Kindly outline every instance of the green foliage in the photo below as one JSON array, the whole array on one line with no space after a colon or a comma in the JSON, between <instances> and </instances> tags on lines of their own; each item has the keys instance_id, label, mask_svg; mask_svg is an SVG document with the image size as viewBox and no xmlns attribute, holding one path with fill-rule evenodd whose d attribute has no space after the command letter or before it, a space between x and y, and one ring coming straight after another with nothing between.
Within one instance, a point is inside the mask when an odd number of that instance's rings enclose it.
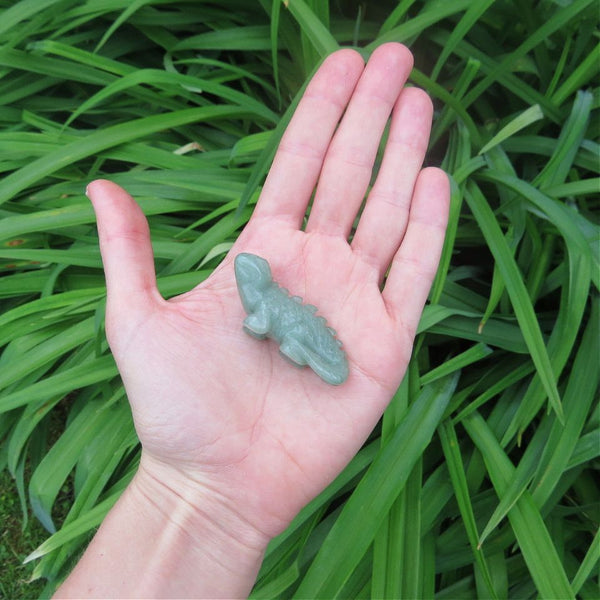
<instances>
[{"instance_id":1,"label":"green foliage","mask_svg":"<svg viewBox=\"0 0 600 600\"><path fill-rule=\"evenodd\" d=\"M3 565L3 573L0 579L0 598L23 598L37 596L44 586L41 581L31 583L27 582L28 568L21 563L27 554L27 549L36 544L40 544L44 539L45 530L39 524L35 525L31 524L24 532L21 528L21 509L18 498L12 491L12 484L9 473L5 471L0 474L0 508L3 519L3 532L0 541L0 559Z\"/></svg>"},{"instance_id":2,"label":"green foliage","mask_svg":"<svg viewBox=\"0 0 600 600\"><path fill-rule=\"evenodd\" d=\"M124 393L103 333L104 284L92 210L84 195L86 182L99 176L114 179L138 199L150 221L161 292L167 297L187 290L209 275L247 220L279 140L308 78L325 55L339 46L358 46L365 56L384 40L406 42L416 56L411 82L425 88L437 103L430 158L453 176L451 218L441 264L422 320L410 368L374 436L330 487L303 509L288 529L270 544L253 596L257 598L325 597L598 598L600 413L598 407L599 306L598 173L598 20L594 0L484 1L453 0L351 1L288 0L151 1L0 0L0 301L0 466L14 477L14 495L1 494L3 518L13 518L18 494L25 522L30 510L52 535L31 554L34 578L48 578L45 596L55 588L135 471L139 450ZM16 545L2 538L3 563ZM17 588L3 580L0 590L7 597Z\"/></svg>"}]
</instances>

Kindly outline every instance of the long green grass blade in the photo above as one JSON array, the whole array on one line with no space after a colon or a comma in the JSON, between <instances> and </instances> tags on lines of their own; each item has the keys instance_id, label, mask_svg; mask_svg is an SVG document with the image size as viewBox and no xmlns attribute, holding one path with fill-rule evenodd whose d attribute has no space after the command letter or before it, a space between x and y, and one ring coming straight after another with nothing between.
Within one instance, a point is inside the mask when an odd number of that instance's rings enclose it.
<instances>
[{"instance_id":1,"label":"long green grass blade","mask_svg":"<svg viewBox=\"0 0 600 600\"><path fill-rule=\"evenodd\" d=\"M452 2L436 3L432 3L424 10L414 17L406 20L405 22L386 31L379 36L376 42L371 43L367 48L371 52L377 45L392 41L399 42L405 42L420 33L425 29L447 17L459 13L468 8L470 4L469 0L453 0Z\"/></svg>"},{"instance_id":2,"label":"long green grass blade","mask_svg":"<svg viewBox=\"0 0 600 600\"><path fill-rule=\"evenodd\" d=\"M552 96L552 101L559 106L576 91L586 86L588 82L592 80L598 73L600 69L600 44L598 44L583 60L580 64L563 83L560 87Z\"/></svg>"},{"instance_id":3,"label":"long green grass blade","mask_svg":"<svg viewBox=\"0 0 600 600\"><path fill-rule=\"evenodd\" d=\"M534 184L542 189L547 186L553 186L564 182L572 166L573 161L586 133L592 105L592 92L579 91L577 95L571 114L565 123L556 144L554 152L544 168L534 180Z\"/></svg>"},{"instance_id":4,"label":"long green grass blade","mask_svg":"<svg viewBox=\"0 0 600 600\"><path fill-rule=\"evenodd\" d=\"M407 12L413 4L414 4L415 0L401 0L391 13L387 17L380 29L380 34L383 34L392 29L404 18Z\"/></svg>"},{"instance_id":5,"label":"long green grass blade","mask_svg":"<svg viewBox=\"0 0 600 600\"><path fill-rule=\"evenodd\" d=\"M477 97L487 89L494 81L498 81L503 87L518 97L528 106L539 104L545 115L556 122L560 122L562 118L560 110L543 94L510 71L510 64L504 69L500 69L500 64L493 56L480 49L478 45L463 40L457 45L455 52L461 59L466 60L470 59L475 60L481 67L481 71L486 74L486 87L477 90ZM450 35L444 30L437 30L432 32L430 38L441 48L445 47ZM460 100L464 110L468 110L469 103L473 100L474 87Z\"/></svg>"},{"instance_id":6,"label":"long green grass blade","mask_svg":"<svg viewBox=\"0 0 600 600\"><path fill-rule=\"evenodd\" d=\"M536 469L544 451L544 444L550 430L550 423L547 418L542 425L537 431L534 439L525 452L508 486L505 490L498 505L491 516L483 529L479 539L479 545L482 546L490 534L494 532L501 522L507 515L522 495L528 488L535 475Z\"/></svg>"},{"instance_id":7,"label":"long green grass blade","mask_svg":"<svg viewBox=\"0 0 600 600\"><path fill-rule=\"evenodd\" d=\"M440 366L428 372L421 377L421 383L425 385L443 377L445 377L475 362L482 360L492 354L493 350L484 344L475 344L475 345L456 356L447 360Z\"/></svg>"},{"instance_id":8,"label":"long green grass blade","mask_svg":"<svg viewBox=\"0 0 600 600\"><path fill-rule=\"evenodd\" d=\"M505 56L501 62L497 64L495 71L491 73L487 76L468 93L464 100L465 104L468 106L478 98L500 75L507 71L519 60L539 44L544 43L553 33L566 25L573 20L589 7L593 2L593 0L575 0L570 4L565 6L561 5L557 6L556 12L547 19L543 23L534 33L527 37L517 49Z\"/></svg>"},{"instance_id":9,"label":"long green grass blade","mask_svg":"<svg viewBox=\"0 0 600 600\"><path fill-rule=\"evenodd\" d=\"M585 581L590 577L594 569L600 561L600 528L596 533L592 542L572 582L571 586L575 594L578 594Z\"/></svg>"},{"instance_id":10,"label":"long green grass blade","mask_svg":"<svg viewBox=\"0 0 600 600\"><path fill-rule=\"evenodd\" d=\"M16 248L11 250L0 249L0 258L5 258L18 261L23 260L41 263L53 262L57 263L75 265L100 269L102 266L100 255L91 248L87 248L79 250L72 248L68 250L48 250L26 249Z\"/></svg>"},{"instance_id":11,"label":"long green grass blade","mask_svg":"<svg viewBox=\"0 0 600 600\"><path fill-rule=\"evenodd\" d=\"M142 84L159 88L183 88L202 93L214 94L232 102L253 110L264 119L273 123L278 121L277 116L261 103L245 94L208 80L181 74L162 71L155 69L142 69L125 75L105 87L96 94L81 104L70 116L64 125L67 126L83 113L108 100L115 95L136 87Z\"/></svg>"},{"instance_id":12,"label":"long green grass blade","mask_svg":"<svg viewBox=\"0 0 600 600\"><path fill-rule=\"evenodd\" d=\"M4 10L2 15L2 19L0 23L0 36L3 36L10 30L21 22L32 17L41 11L50 8L62 0L20 0Z\"/></svg>"},{"instance_id":13,"label":"long green grass blade","mask_svg":"<svg viewBox=\"0 0 600 600\"><path fill-rule=\"evenodd\" d=\"M419 597L423 582L423 568L421 560L422 551L421 546L421 512L422 472L423 468L422 459L419 459L413 469L407 481L403 492L404 526L401 541L403 545L403 559L402 563L404 567L400 572L400 597ZM389 570L388 576L392 575L393 571ZM389 533L394 536L393 528Z\"/></svg>"},{"instance_id":14,"label":"long green grass blade","mask_svg":"<svg viewBox=\"0 0 600 600\"><path fill-rule=\"evenodd\" d=\"M76 520L70 523L55 533L34 551L25 558L25 563L38 559L45 555L98 526L102 521L108 512L119 498L127 482L123 481L121 485L109 496L99 503Z\"/></svg>"},{"instance_id":15,"label":"long green grass blade","mask_svg":"<svg viewBox=\"0 0 600 600\"><path fill-rule=\"evenodd\" d=\"M67 328L59 335L55 335L40 343L36 343L28 348L28 362L23 361L17 354L11 361L10 353L5 352L2 357L3 372L0 373L0 390L16 382L35 369L50 364L65 353L92 338L94 334L92 319L88 318ZM5 411L6 395L2 406Z\"/></svg>"},{"instance_id":16,"label":"long green grass blade","mask_svg":"<svg viewBox=\"0 0 600 600\"><path fill-rule=\"evenodd\" d=\"M155 115L112 126L94 133L80 140L70 143L53 153L42 157L5 178L0 193L0 205L29 186L38 183L45 177L69 165L75 160L90 156L108 148L160 131L203 120L236 116L242 118L251 116L252 112L237 106L222 105L187 109L163 115Z\"/></svg>"},{"instance_id":17,"label":"long green grass blade","mask_svg":"<svg viewBox=\"0 0 600 600\"><path fill-rule=\"evenodd\" d=\"M525 491L508 514L510 522L528 569L542 598L554 599L559 598L575 598L558 554L542 518L529 493ZM495 489L499 497L503 495L514 473L514 468L504 453L490 429L479 414L474 413L462 422L483 456Z\"/></svg>"},{"instance_id":18,"label":"long green grass blade","mask_svg":"<svg viewBox=\"0 0 600 600\"><path fill-rule=\"evenodd\" d=\"M98 43L94 51L96 53L101 49L117 29L134 13L144 6L151 3L151 0L133 0L115 20L107 30Z\"/></svg>"},{"instance_id":19,"label":"long green grass blade","mask_svg":"<svg viewBox=\"0 0 600 600\"><path fill-rule=\"evenodd\" d=\"M543 113L539 105L536 104L525 110L507 124L488 142L484 146L479 152L479 154L484 154L497 145L502 143L507 139L522 129L543 118Z\"/></svg>"},{"instance_id":20,"label":"long green grass blade","mask_svg":"<svg viewBox=\"0 0 600 600\"><path fill-rule=\"evenodd\" d=\"M373 541L373 560L371 579L371 596L383 598L400 596L402 592L403 576L403 571L396 568L398 564L403 564L408 537L405 533L405 529L408 503L406 488L399 494L382 523ZM390 439L407 410L414 400L413 394L415 385L411 383L418 376L414 360L410 365L399 387L383 415L382 425L381 444L385 444Z\"/></svg>"},{"instance_id":21,"label":"long green grass blade","mask_svg":"<svg viewBox=\"0 0 600 600\"><path fill-rule=\"evenodd\" d=\"M497 598L487 563L478 541L479 537L463 462L461 456L459 441L452 423L447 420L440 424L438 431L456 498L459 505L463 521L476 562L481 570L486 588L491 598Z\"/></svg>"},{"instance_id":22,"label":"long green grass blade","mask_svg":"<svg viewBox=\"0 0 600 600\"><path fill-rule=\"evenodd\" d=\"M0 65L6 67L17 69L40 75L44 77L50 76L54 78L72 80L87 84L101 85L109 83L114 80L114 76L91 67L81 65L75 70L71 62L52 58L25 52L21 50L9 48L0 48Z\"/></svg>"},{"instance_id":23,"label":"long green grass blade","mask_svg":"<svg viewBox=\"0 0 600 600\"><path fill-rule=\"evenodd\" d=\"M457 44L483 15L494 2L496 0L485 0L480 2L472 3L468 8L457 25L453 30L447 43L442 50L432 71L431 79L437 79L442 68L448 58L453 52Z\"/></svg>"},{"instance_id":24,"label":"long green grass blade","mask_svg":"<svg viewBox=\"0 0 600 600\"><path fill-rule=\"evenodd\" d=\"M0 401L0 414L30 402L34 402L60 394L66 394L85 386L101 382L116 376L118 372L112 356L95 359L89 362L74 366L58 374L49 376L44 379L21 388L16 391L4 394Z\"/></svg>"},{"instance_id":25,"label":"long green grass blade","mask_svg":"<svg viewBox=\"0 0 600 600\"><path fill-rule=\"evenodd\" d=\"M514 310L532 358L550 402L559 419L564 422L564 415L556 382L540 328L523 280L495 217L481 191L472 183L467 189L466 200L479 225L503 277L506 288L511 297Z\"/></svg>"},{"instance_id":26,"label":"long green grass blade","mask_svg":"<svg viewBox=\"0 0 600 600\"><path fill-rule=\"evenodd\" d=\"M560 233L563 237L569 251L568 270L568 285L564 287L557 326L552 333L548 346L554 368L559 372L564 367L583 317L591 278L597 273L598 269L592 267L594 260L589 243L582 234L581 225L588 222L560 203L548 197L532 186L515 177L503 175L494 171L486 171L479 176L495 181L517 192L523 197L527 193L527 201L540 210ZM503 444L507 444L514 434L523 429L531 420L545 398L540 380L534 380L528 392L503 440Z\"/></svg>"},{"instance_id":27,"label":"long green grass blade","mask_svg":"<svg viewBox=\"0 0 600 600\"><path fill-rule=\"evenodd\" d=\"M325 25L309 7L307 3L303 0L273 0L276 1L285 1L287 8L299 24L303 33L307 36L319 56L322 58L335 51L340 47ZM309 65L308 73L316 65Z\"/></svg>"},{"instance_id":28,"label":"long green grass blade","mask_svg":"<svg viewBox=\"0 0 600 600\"><path fill-rule=\"evenodd\" d=\"M367 550L385 515L405 483L417 459L433 435L457 382L458 377L454 376L426 387L412 406L390 440L382 450L348 501L296 592L297 597L334 597L343 586ZM364 527L359 530L350 525L362 519Z\"/></svg>"},{"instance_id":29,"label":"long green grass blade","mask_svg":"<svg viewBox=\"0 0 600 600\"><path fill-rule=\"evenodd\" d=\"M281 102L280 89L279 63L278 56L278 35L282 3L277 0L273 0L270 15L270 30L271 52L271 59L273 67L273 76L279 100L279 104Z\"/></svg>"},{"instance_id":30,"label":"long green grass blade","mask_svg":"<svg viewBox=\"0 0 600 600\"><path fill-rule=\"evenodd\" d=\"M567 469L571 469L577 466L591 461L600 456L600 427L581 436L572 452L570 459L567 465Z\"/></svg>"},{"instance_id":31,"label":"long green grass blade","mask_svg":"<svg viewBox=\"0 0 600 600\"><path fill-rule=\"evenodd\" d=\"M52 533L56 532L51 516L51 507L67 476L78 460L81 452L93 431L100 431L104 426L105 422L111 422L113 426L126 415L127 406L124 402L116 410L103 408L98 402L89 402L81 411L70 424L52 449L44 458L33 474L30 483L29 490L32 507L36 515L44 525Z\"/></svg>"},{"instance_id":32,"label":"long green grass blade","mask_svg":"<svg viewBox=\"0 0 600 600\"><path fill-rule=\"evenodd\" d=\"M563 402L567 416L564 426L555 422L547 439L544 454L538 464L536 476L532 485L532 497L539 506L543 506L563 474L580 436L593 403L598 396L598 387L600 383L600 370L598 369L597 352L600 329L599 308L597 298L593 304L591 318L587 325L569 377L568 383L563 396Z\"/></svg>"}]
</instances>

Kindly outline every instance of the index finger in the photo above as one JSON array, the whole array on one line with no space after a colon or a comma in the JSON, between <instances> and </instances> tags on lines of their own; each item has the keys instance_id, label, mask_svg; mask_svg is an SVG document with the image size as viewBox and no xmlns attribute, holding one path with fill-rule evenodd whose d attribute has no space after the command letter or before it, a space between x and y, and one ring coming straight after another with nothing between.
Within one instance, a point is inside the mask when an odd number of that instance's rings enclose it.
<instances>
[{"instance_id":1,"label":"index finger","mask_svg":"<svg viewBox=\"0 0 600 600\"><path fill-rule=\"evenodd\" d=\"M254 214L255 218L276 218L287 222L294 227L300 228L309 201L319 176L325 155L334 132L364 68L364 61L358 52L343 48L327 57L309 84L282 138Z\"/></svg>"}]
</instances>

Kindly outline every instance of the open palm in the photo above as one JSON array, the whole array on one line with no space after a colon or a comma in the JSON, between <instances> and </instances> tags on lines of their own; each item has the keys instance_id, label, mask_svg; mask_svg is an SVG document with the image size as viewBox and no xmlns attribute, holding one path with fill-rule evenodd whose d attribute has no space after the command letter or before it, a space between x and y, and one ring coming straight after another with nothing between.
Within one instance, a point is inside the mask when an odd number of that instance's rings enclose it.
<instances>
[{"instance_id":1,"label":"open palm","mask_svg":"<svg viewBox=\"0 0 600 600\"><path fill-rule=\"evenodd\" d=\"M166 302L157 291L147 223L140 209L124 191L105 180L92 183L87 190L96 210L108 288L107 333L133 409L136 427L143 447L142 464L173 484L198 485L215 491L224 502L242 506L243 518L267 535L274 535L343 468L368 436L401 380L411 353L414 334L438 261L447 219L448 183L443 171L421 168L428 140L432 106L423 91L403 87L413 62L409 51L398 43L378 47L365 67L359 53L345 49L330 56L313 78L283 138L254 215L219 268L201 286ZM331 387L310 370L293 368L280 357L276 342L255 340L241 331L244 314L235 283L233 261L238 252L252 252L269 260L275 281L308 303L315 304L343 343L351 369L346 383ZM355 229L355 222L369 186L378 146L391 113L392 118L382 164ZM306 226L302 225L315 187L316 191Z\"/></svg>"}]
</instances>

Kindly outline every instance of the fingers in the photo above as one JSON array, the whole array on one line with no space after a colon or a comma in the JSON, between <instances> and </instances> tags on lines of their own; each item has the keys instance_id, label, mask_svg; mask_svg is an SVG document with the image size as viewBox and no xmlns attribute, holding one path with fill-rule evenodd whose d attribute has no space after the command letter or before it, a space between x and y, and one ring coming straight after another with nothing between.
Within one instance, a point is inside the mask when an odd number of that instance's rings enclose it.
<instances>
[{"instance_id":1,"label":"fingers","mask_svg":"<svg viewBox=\"0 0 600 600\"><path fill-rule=\"evenodd\" d=\"M412 336L415 331L437 269L445 235L448 217L450 190L448 177L442 170L435 168L427 168L420 172L416 182L406 232L400 248L396 253L382 294L389 314L403 325L402 329Z\"/></svg>"},{"instance_id":2,"label":"fingers","mask_svg":"<svg viewBox=\"0 0 600 600\"><path fill-rule=\"evenodd\" d=\"M99 239L107 286L108 300L114 306L125 306L141 309L148 308L152 300L158 297L154 267L153 255L148 226L146 219L140 208L127 192L117 185L109 181L98 180L89 184L86 192L92 203L97 217Z\"/></svg>"},{"instance_id":3,"label":"fingers","mask_svg":"<svg viewBox=\"0 0 600 600\"><path fill-rule=\"evenodd\" d=\"M320 232L347 238L372 176L372 170L382 135L392 110L412 68L412 55L405 46L395 43L379 46L373 53L357 84L343 119L327 151L306 232Z\"/></svg>"},{"instance_id":4,"label":"fingers","mask_svg":"<svg viewBox=\"0 0 600 600\"><path fill-rule=\"evenodd\" d=\"M380 283L403 237L407 224L414 187L427 149L433 110L432 102L425 92L416 88L407 88L401 94L394 108L388 137L381 167L376 180L370 192L352 242L352 248L366 262L375 268Z\"/></svg>"},{"instance_id":5,"label":"fingers","mask_svg":"<svg viewBox=\"0 0 600 600\"><path fill-rule=\"evenodd\" d=\"M363 60L357 52L345 49L334 53L325 60L309 84L283 136L254 214L255 218L272 217L289 222L293 227L300 228L308 203L318 179L324 157L337 124L343 113L364 66Z\"/></svg>"}]
</instances>

